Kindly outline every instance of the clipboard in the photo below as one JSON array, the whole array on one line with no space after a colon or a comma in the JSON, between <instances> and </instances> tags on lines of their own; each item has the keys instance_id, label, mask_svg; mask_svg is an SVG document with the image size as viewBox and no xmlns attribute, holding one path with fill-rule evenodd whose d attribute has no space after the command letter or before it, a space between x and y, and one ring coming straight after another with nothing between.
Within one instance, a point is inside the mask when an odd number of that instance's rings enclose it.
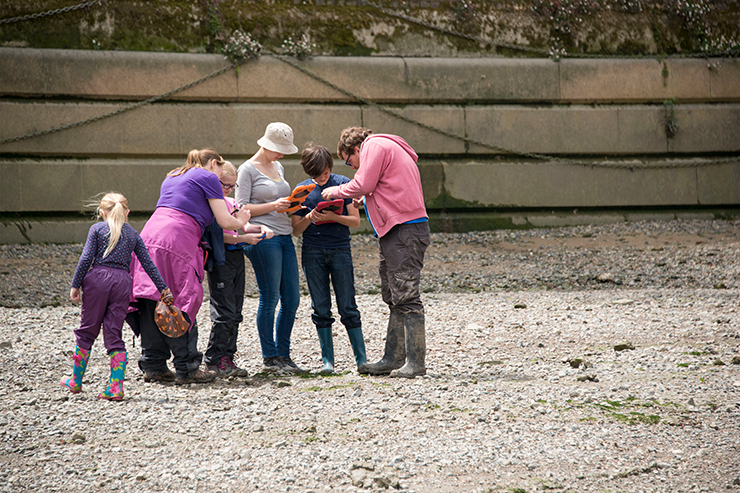
<instances>
[{"instance_id":1,"label":"clipboard","mask_svg":"<svg viewBox=\"0 0 740 493\"><path fill-rule=\"evenodd\" d=\"M323 201L318 203L315 209L320 212L323 211L328 211L333 212L338 215L342 215L344 210L344 199L335 199L331 201ZM317 225L337 222L329 220L330 221L321 221L313 224Z\"/></svg>"},{"instance_id":2,"label":"clipboard","mask_svg":"<svg viewBox=\"0 0 740 493\"><path fill-rule=\"evenodd\" d=\"M288 199L291 203L288 209L280 210L276 212L283 213L288 213L293 212L299 209L301 205L316 186L315 184L309 184L296 187L292 192Z\"/></svg>"}]
</instances>

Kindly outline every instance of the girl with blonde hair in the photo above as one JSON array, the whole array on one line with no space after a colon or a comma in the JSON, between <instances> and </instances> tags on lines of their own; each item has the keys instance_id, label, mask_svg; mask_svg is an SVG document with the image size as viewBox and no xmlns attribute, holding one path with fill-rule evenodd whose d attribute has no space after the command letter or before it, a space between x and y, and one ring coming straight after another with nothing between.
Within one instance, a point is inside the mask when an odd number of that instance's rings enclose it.
<instances>
[{"instance_id":1,"label":"girl with blonde hair","mask_svg":"<svg viewBox=\"0 0 740 493\"><path fill-rule=\"evenodd\" d=\"M162 296L169 297L169 290L152 261L141 237L127 222L129 212L128 201L120 193L110 192L105 194L97 205L97 214L102 220L91 227L71 284L70 297L74 302L82 301L80 326L75 330L76 346L73 358L74 364L72 375L63 379L60 384L74 393L81 392L83 378L92 346L102 328L105 347L111 359L109 385L97 398L116 401L124 399L123 384L127 362L127 353L122 337L122 328L127 312L132 283L130 268L132 252L136 254L146 273L151 279Z\"/></svg>"},{"instance_id":2,"label":"girl with blonde hair","mask_svg":"<svg viewBox=\"0 0 740 493\"><path fill-rule=\"evenodd\" d=\"M211 329L207 348L204 355L204 361L209 371L213 372L219 377L233 376L240 377L247 377L249 372L237 366L234 360L237 350L238 328L243 319L242 313L245 287L245 267L244 246L256 244L262 240L272 238L274 232L265 226L249 225L241 230L222 230L214 220L205 236L211 247L213 253L206 265L210 298L210 307ZM238 209L235 199L228 196L237 188L237 171L233 164L226 161L223 167L221 182L225 201L230 210Z\"/></svg>"}]
</instances>

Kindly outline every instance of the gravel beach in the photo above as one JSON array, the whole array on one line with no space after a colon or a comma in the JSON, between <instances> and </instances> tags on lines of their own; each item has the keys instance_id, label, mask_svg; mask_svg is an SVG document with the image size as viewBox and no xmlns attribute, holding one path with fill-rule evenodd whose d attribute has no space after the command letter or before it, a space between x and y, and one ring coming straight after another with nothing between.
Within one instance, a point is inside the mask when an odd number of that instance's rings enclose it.
<instances>
[{"instance_id":1,"label":"gravel beach","mask_svg":"<svg viewBox=\"0 0 740 493\"><path fill-rule=\"evenodd\" d=\"M409 380L359 376L343 326L334 324L337 375L320 377L319 343L310 318L310 302L305 286L293 334L293 360L313 373L300 376L263 375L255 324L258 293L247 261L247 295L236 360L251 376L182 387L144 382L136 364L141 349L124 327L130 356L123 403L96 400L110 373L101 340L95 343L81 393L73 396L57 383L69 370L80 309L68 300L69 284L83 245L0 245L0 492L92 491L313 492L399 491L410 492L699 492L740 491L740 221L651 221L535 230L434 234L422 276L427 325L427 376ZM358 298L370 362L380 358L388 311L379 295L376 239L358 234L352 240ZM207 298L198 318L201 350L205 350L209 329Z\"/></svg>"}]
</instances>

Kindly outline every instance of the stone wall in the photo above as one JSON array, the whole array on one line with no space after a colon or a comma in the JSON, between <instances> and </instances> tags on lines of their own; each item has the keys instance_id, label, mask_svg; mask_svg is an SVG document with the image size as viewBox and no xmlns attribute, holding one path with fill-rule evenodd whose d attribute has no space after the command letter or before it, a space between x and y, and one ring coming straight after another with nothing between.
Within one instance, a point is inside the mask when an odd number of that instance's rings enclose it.
<instances>
[{"instance_id":1,"label":"stone wall","mask_svg":"<svg viewBox=\"0 0 740 493\"><path fill-rule=\"evenodd\" d=\"M297 65L335 86L331 87L275 56L264 56L161 101L63 131L0 145L0 242L25 240L18 220L31 226L52 216L66 220L77 218L87 198L113 188L127 195L134 212L145 215L155 207L160 183L167 171L183 163L190 148L213 147L237 165L257 151L256 141L270 121L284 121L293 127L298 145L314 140L334 151L341 128L363 124L376 132L401 134L418 151L426 201L437 229L535 225L536 221L497 214L508 211L651 208L736 207L740 200L740 63L737 59L597 60L566 60L493 58L315 57ZM228 65L220 55L0 48L0 141L96 117L187 84ZM287 178L292 184L305 179L296 158L286 157ZM383 106L362 105L337 87ZM666 135L667 118L679 125L674 136ZM419 126L382 111L386 109L427 125ZM337 160L335 172L350 172ZM74 232L74 238L84 238L84 227ZM455 213L469 219L454 222ZM473 221L467 212L479 214Z\"/></svg>"}]
</instances>

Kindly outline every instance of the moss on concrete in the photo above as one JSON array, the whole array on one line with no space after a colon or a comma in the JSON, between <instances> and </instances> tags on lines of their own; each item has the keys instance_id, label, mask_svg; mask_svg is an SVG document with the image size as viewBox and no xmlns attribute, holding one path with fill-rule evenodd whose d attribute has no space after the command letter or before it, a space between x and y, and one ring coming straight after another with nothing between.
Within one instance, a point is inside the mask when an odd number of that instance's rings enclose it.
<instances>
[{"instance_id":1,"label":"moss on concrete","mask_svg":"<svg viewBox=\"0 0 740 493\"><path fill-rule=\"evenodd\" d=\"M322 54L366 56L373 54L420 55L468 55L509 54L528 57L527 52L511 51L441 33L385 14L371 7L352 5L317 5L289 0L256 1L232 0L152 0L144 2L117 0L84 9L17 23L0 25L0 45L48 48L189 52L217 52L235 29L248 32L268 49L278 49L286 37L308 34ZM698 49L706 36L656 5L643 12L634 14L602 10L597 14L571 20L572 32L562 41L567 48L577 52L632 54L648 53L657 47L658 53L688 52ZM438 8L415 7L419 2L408 1L400 12L441 27L457 30L493 41L515 44L528 43L531 47L548 49L553 45L553 34L560 34L549 19L532 11L529 0L515 2L518 8L496 8L490 4L478 4L473 22L462 24L446 2L440 2ZM709 1L715 10L705 19L713 37L737 41L740 22L740 8L732 2ZM69 5L69 0L5 0L0 6L0 19L57 9ZM398 2L378 1L391 9L398 9ZM427 42L421 44L405 40L419 36Z\"/></svg>"}]
</instances>

